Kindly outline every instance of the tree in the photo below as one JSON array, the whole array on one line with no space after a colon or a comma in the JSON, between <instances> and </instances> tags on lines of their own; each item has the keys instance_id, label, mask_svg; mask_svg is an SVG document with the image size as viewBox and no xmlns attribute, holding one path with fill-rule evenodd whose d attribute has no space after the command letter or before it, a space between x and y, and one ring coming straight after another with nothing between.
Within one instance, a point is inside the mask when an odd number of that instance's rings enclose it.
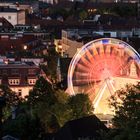
<instances>
[{"instance_id":1,"label":"tree","mask_svg":"<svg viewBox=\"0 0 140 140\"><path fill-rule=\"evenodd\" d=\"M69 116L69 111L67 105L67 101L68 97L66 93L63 91L59 90L55 91L55 90L51 84L46 80L42 77L36 82L36 83L33 89L29 94L28 101L30 105L33 115L37 115L39 118L47 133L51 133L55 132L68 120Z\"/></svg>"},{"instance_id":2,"label":"tree","mask_svg":"<svg viewBox=\"0 0 140 140\"><path fill-rule=\"evenodd\" d=\"M79 14L79 16L82 21L88 17L88 13L84 10L82 10Z\"/></svg>"},{"instance_id":3,"label":"tree","mask_svg":"<svg viewBox=\"0 0 140 140\"><path fill-rule=\"evenodd\" d=\"M27 97L28 101L31 105L35 105L37 102L44 101L45 98L43 97L49 96L53 96L52 92L53 94L53 87L47 80L42 77L40 77L37 81L35 85L31 91L29 92L29 96Z\"/></svg>"},{"instance_id":4,"label":"tree","mask_svg":"<svg viewBox=\"0 0 140 140\"><path fill-rule=\"evenodd\" d=\"M5 98L6 104L7 106L16 105L22 100L22 98L19 94L18 96L18 93L12 91L8 86L4 85L0 85L0 96Z\"/></svg>"},{"instance_id":5,"label":"tree","mask_svg":"<svg viewBox=\"0 0 140 140\"><path fill-rule=\"evenodd\" d=\"M54 89L52 85L46 80L42 77L36 82L36 83L32 91L29 93L28 102L30 105L30 109L32 113L32 116L37 116L40 120L45 129L46 133L53 133L59 130L60 126L61 127L68 121L86 116L92 114L93 108L92 104L88 97L88 95L82 94L78 94L74 96L70 96L62 90L56 89Z\"/></svg>"},{"instance_id":6,"label":"tree","mask_svg":"<svg viewBox=\"0 0 140 140\"><path fill-rule=\"evenodd\" d=\"M0 97L4 98L5 102L5 107L3 109L3 121L7 119L11 114L11 107L18 106L19 103L23 100L21 96L19 95L18 94L18 93L12 91L8 86L4 85L0 85Z\"/></svg>"},{"instance_id":7,"label":"tree","mask_svg":"<svg viewBox=\"0 0 140 140\"><path fill-rule=\"evenodd\" d=\"M37 140L41 139L41 135L43 131L42 130L39 119L35 117L31 117L30 114L28 114L27 110L24 110L24 112L18 114L16 118L17 119L11 120L10 119L5 122L4 121L3 130L3 135L7 135L8 134L21 139L24 140L33 140L31 139Z\"/></svg>"},{"instance_id":8,"label":"tree","mask_svg":"<svg viewBox=\"0 0 140 140\"><path fill-rule=\"evenodd\" d=\"M140 83L136 84L138 85L128 85L127 84L126 89L122 89L118 91L117 92L117 96L122 100L118 100L117 97L112 97L111 103L112 105L115 109L115 115L113 119L114 126L121 131L116 135L114 139L117 140L125 140L123 139L132 140L138 140L140 137Z\"/></svg>"},{"instance_id":9,"label":"tree","mask_svg":"<svg viewBox=\"0 0 140 140\"><path fill-rule=\"evenodd\" d=\"M65 19L69 16L70 12L69 14L69 10L68 12L65 8L56 8L54 9L53 7L51 10L50 8L49 14L53 17L61 16Z\"/></svg>"},{"instance_id":10,"label":"tree","mask_svg":"<svg viewBox=\"0 0 140 140\"><path fill-rule=\"evenodd\" d=\"M110 10L111 12L115 13L120 16L123 17L127 17L136 16L136 9L135 5L124 5L126 6L122 5L117 5L110 8Z\"/></svg>"},{"instance_id":11,"label":"tree","mask_svg":"<svg viewBox=\"0 0 140 140\"><path fill-rule=\"evenodd\" d=\"M93 107L92 103L89 99L88 95L84 94L77 94L75 95L70 97L68 103L72 111L72 119L76 119L80 118L93 114Z\"/></svg>"},{"instance_id":12,"label":"tree","mask_svg":"<svg viewBox=\"0 0 140 140\"><path fill-rule=\"evenodd\" d=\"M5 122L11 115L12 117L12 110L11 112L12 107L14 107L18 106L21 101L22 101L22 97L17 94L17 93L12 91L8 86L4 85L0 85L0 138L2 135L2 130L3 122Z\"/></svg>"}]
</instances>

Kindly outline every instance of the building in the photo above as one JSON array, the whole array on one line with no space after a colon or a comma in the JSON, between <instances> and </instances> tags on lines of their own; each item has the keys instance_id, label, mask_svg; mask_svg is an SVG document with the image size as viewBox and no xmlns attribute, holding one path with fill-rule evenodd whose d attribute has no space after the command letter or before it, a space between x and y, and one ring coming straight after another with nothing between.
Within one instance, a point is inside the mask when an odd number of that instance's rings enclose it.
<instances>
[{"instance_id":1,"label":"building","mask_svg":"<svg viewBox=\"0 0 140 140\"><path fill-rule=\"evenodd\" d=\"M34 2L29 2L31 1L25 2L18 1L20 2L16 1L7 1L3 2L0 2L0 7L7 7L15 9L25 10L29 12L28 13L38 12L39 8L39 4L38 1Z\"/></svg>"},{"instance_id":2,"label":"building","mask_svg":"<svg viewBox=\"0 0 140 140\"><path fill-rule=\"evenodd\" d=\"M14 35L10 35L6 34L0 35L0 55L14 54L15 52L30 51L37 46L37 45L39 41L34 35L24 35L22 32L18 32L18 33ZM20 56L22 55L21 53Z\"/></svg>"},{"instance_id":3,"label":"building","mask_svg":"<svg viewBox=\"0 0 140 140\"><path fill-rule=\"evenodd\" d=\"M78 35L76 32L76 30L62 30L62 42L61 46L62 44L62 49L61 49L63 53L63 56L68 57L73 57L74 55L78 50L79 49L84 45L83 42L80 42L76 41L76 39Z\"/></svg>"},{"instance_id":4,"label":"building","mask_svg":"<svg viewBox=\"0 0 140 140\"><path fill-rule=\"evenodd\" d=\"M58 0L38 0L45 3L56 4L58 3Z\"/></svg>"},{"instance_id":5,"label":"building","mask_svg":"<svg viewBox=\"0 0 140 140\"><path fill-rule=\"evenodd\" d=\"M76 1L77 2L84 2L86 0L68 0L74 2Z\"/></svg>"},{"instance_id":6,"label":"building","mask_svg":"<svg viewBox=\"0 0 140 140\"><path fill-rule=\"evenodd\" d=\"M38 66L37 66L32 62L28 62L14 61L10 61L7 59L1 59L0 62L0 84L7 85L11 88L10 89L18 93L23 97L25 97L33 87L35 84L39 76L44 76L43 73Z\"/></svg>"},{"instance_id":7,"label":"building","mask_svg":"<svg viewBox=\"0 0 140 140\"><path fill-rule=\"evenodd\" d=\"M0 17L0 30L3 31L1 30L6 31L7 31L13 28L13 25L4 18L2 17Z\"/></svg>"},{"instance_id":8,"label":"building","mask_svg":"<svg viewBox=\"0 0 140 140\"><path fill-rule=\"evenodd\" d=\"M115 38L123 39L131 44L133 43L136 44L135 42L136 38L134 37L137 37L137 41L140 36L140 28L135 28L132 26L127 26L126 24L126 27L122 28L122 26L106 25L102 26L95 25L95 28L89 29L88 28L86 29L82 28L78 29L68 29L62 30L62 35L61 40L56 40L55 44L56 46L56 51L60 53L63 57L68 57L72 58L75 54L78 50L79 51L82 46L88 42L92 40L97 39L102 37ZM133 46L137 51L137 45Z\"/></svg>"},{"instance_id":9,"label":"building","mask_svg":"<svg viewBox=\"0 0 140 140\"><path fill-rule=\"evenodd\" d=\"M20 10L9 8L1 7L0 10L0 17L3 17L4 18L13 25L21 24L25 24L25 11L24 10Z\"/></svg>"},{"instance_id":10,"label":"building","mask_svg":"<svg viewBox=\"0 0 140 140\"><path fill-rule=\"evenodd\" d=\"M2 139L3 140L20 140L10 135L5 135L7 136L3 136Z\"/></svg>"}]
</instances>

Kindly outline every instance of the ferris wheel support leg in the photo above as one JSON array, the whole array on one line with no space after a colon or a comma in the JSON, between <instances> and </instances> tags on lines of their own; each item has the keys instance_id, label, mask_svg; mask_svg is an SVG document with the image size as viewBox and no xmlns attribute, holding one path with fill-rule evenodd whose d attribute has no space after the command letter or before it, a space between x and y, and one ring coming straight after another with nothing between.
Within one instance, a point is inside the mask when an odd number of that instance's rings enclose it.
<instances>
[{"instance_id":1,"label":"ferris wheel support leg","mask_svg":"<svg viewBox=\"0 0 140 140\"><path fill-rule=\"evenodd\" d=\"M94 108L96 109L102 97L107 86L105 82L103 85L103 88L100 89L94 101Z\"/></svg>"},{"instance_id":2,"label":"ferris wheel support leg","mask_svg":"<svg viewBox=\"0 0 140 140\"><path fill-rule=\"evenodd\" d=\"M110 79L108 78L109 79L105 79L106 84L108 88L111 95L112 96L116 90L115 89Z\"/></svg>"},{"instance_id":3,"label":"ferris wheel support leg","mask_svg":"<svg viewBox=\"0 0 140 140\"><path fill-rule=\"evenodd\" d=\"M111 80L109 80L109 81L114 93L116 92L116 90L114 86L115 85L113 85Z\"/></svg>"}]
</instances>

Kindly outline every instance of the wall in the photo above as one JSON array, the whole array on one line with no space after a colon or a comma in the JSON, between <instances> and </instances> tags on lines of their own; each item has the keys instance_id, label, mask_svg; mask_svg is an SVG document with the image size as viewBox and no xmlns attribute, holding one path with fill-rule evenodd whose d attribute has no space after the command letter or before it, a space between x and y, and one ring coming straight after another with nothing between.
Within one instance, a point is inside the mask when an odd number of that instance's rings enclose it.
<instances>
[{"instance_id":1,"label":"wall","mask_svg":"<svg viewBox=\"0 0 140 140\"><path fill-rule=\"evenodd\" d=\"M12 13L8 12L0 12L0 17L3 17L13 25L16 25L17 23L17 13L11 12Z\"/></svg>"},{"instance_id":2,"label":"wall","mask_svg":"<svg viewBox=\"0 0 140 140\"><path fill-rule=\"evenodd\" d=\"M23 24L24 26L25 22L25 11L22 11L18 12L18 19L17 24Z\"/></svg>"},{"instance_id":3,"label":"wall","mask_svg":"<svg viewBox=\"0 0 140 140\"><path fill-rule=\"evenodd\" d=\"M67 38L63 38L62 36L62 47L64 51L64 53L68 55L69 58L70 56L70 58L74 56L75 54L79 49L80 48L84 45L83 42L79 42L72 40L71 40Z\"/></svg>"},{"instance_id":4,"label":"wall","mask_svg":"<svg viewBox=\"0 0 140 140\"><path fill-rule=\"evenodd\" d=\"M20 90L22 91L21 95L23 96L21 97L24 97L28 95L30 90L34 87L31 86L28 86L24 87L10 87L11 90L15 92L19 93L19 89Z\"/></svg>"},{"instance_id":5,"label":"wall","mask_svg":"<svg viewBox=\"0 0 140 140\"><path fill-rule=\"evenodd\" d=\"M105 34L110 34L110 37L117 37L117 32L116 31L112 32L114 31L97 31L99 32L95 32L95 33L105 36ZM109 36L108 35L108 37L109 37Z\"/></svg>"}]
</instances>

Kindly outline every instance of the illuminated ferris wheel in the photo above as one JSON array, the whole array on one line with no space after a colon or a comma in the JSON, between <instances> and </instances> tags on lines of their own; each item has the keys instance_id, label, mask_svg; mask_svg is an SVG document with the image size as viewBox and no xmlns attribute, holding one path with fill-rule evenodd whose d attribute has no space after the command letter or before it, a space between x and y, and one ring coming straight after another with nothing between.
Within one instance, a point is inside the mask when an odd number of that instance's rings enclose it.
<instances>
[{"instance_id":1,"label":"illuminated ferris wheel","mask_svg":"<svg viewBox=\"0 0 140 140\"><path fill-rule=\"evenodd\" d=\"M96 113L105 113L110 114L110 111L108 107L108 100L110 96L115 96L115 91L119 89L124 87L125 85L130 83L133 84L139 81L140 81L140 57L139 55L131 46L124 42L120 40L111 38L101 38L103 39L98 39L90 42L83 46L80 51L76 53L71 62L69 67L68 76L68 91L70 95L75 95L73 94L81 93L88 94L90 99L93 103L95 110Z\"/></svg>"}]
</instances>

